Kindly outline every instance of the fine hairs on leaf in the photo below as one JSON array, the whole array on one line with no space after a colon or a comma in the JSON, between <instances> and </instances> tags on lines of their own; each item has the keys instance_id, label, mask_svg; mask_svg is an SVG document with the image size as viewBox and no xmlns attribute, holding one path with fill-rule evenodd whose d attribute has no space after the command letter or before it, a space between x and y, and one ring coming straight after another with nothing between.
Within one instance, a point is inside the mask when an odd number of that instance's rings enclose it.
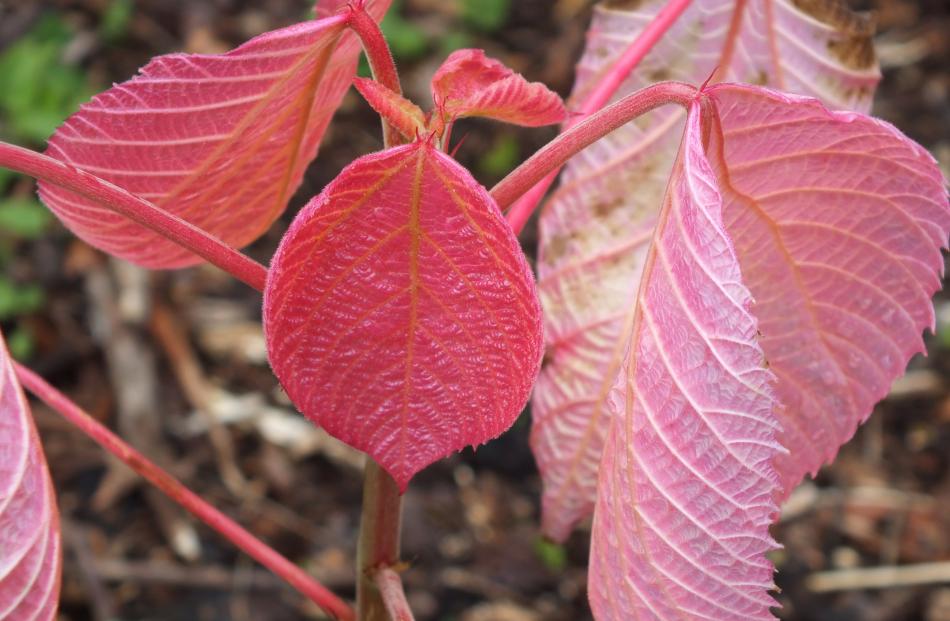
<instances>
[{"instance_id":1,"label":"fine hairs on leaf","mask_svg":"<svg viewBox=\"0 0 950 621\"><path fill-rule=\"evenodd\" d=\"M299 213L272 260L264 301L264 322L270 361L278 378L299 409L335 437L370 454L405 489L415 472L460 448L493 439L511 425L526 403L541 357L540 309L530 269L514 236L494 202L468 172L426 140L363 157L347 167L325 190Z\"/></svg>"},{"instance_id":2,"label":"fine hairs on leaf","mask_svg":"<svg viewBox=\"0 0 950 621\"><path fill-rule=\"evenodd\" d=\"M106 252L150 268L181 268L206 259L263 292L263 322L268 358L278 381L301 413L336 438L367 454L354 609L130 447L10 356L0 338L0 620L54 619L60 584L60 536L54 492L20 383L161 490L338 619L372 621L412 620L400 573L401 496L419 470L454 452L492 440L513 425L534 389L532 444L544 482L542 531L563 540L579 521L593 515L588 594L596 621L770 621L775 604L770 526L794 485L832 459L923 344L921 333L935 324L931 297L940 286L950 223L947 187L933 157L890 125L866 115L878 77L869 21L837 0L607 0L598 5L572 97L584 115L616 87L624 67L632 69L613 104L568 127L489 192L447 152L455 120L473 115L531 127L565 122L573 105L474 48L454 51L434 73L428 114L404 95L380 25L388 0L324 0L314 8L317 19L260 35L222 56L171 54L156 58L136 77L94 98L56 132L45 155L0 142L0 165L40 178L40 197L74 233ZM351 82L383 120L384 149L355 159L297 214L266 269L233 249L259 238L286 207ZM539 284L502 210L566 163L563 182L540 215ZM354 77L360 43L374 79ZM531 212L522 206L509 215L518 231Z\"/></svg>"}]
</instances>

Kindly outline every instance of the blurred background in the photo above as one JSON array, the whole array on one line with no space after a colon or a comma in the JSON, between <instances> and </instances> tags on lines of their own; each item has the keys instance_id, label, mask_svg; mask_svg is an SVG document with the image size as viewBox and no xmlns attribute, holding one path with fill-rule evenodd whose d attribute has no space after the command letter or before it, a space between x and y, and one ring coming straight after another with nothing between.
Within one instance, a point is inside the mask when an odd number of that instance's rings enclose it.
<instances>
[{"instance_id":1,"label":"blurred background","mask_svg":"<svg viewBox=\"0 0 950 621\"><path fill-rule=\"evenodd\" d=\"M328 438L295 413L268 370L259 320L260 296L210 267L152 274L107 258L70 236L36 200L32 182L0 170L0 324L15 356L244 525L346 597L353 597L353 556L361 490L361 457ZM950 297L937 294L937 334L928 336L929 356L914 358L909 371L836 461L794 494L773 533L786 548L775 554L781 619L800 621L950 621ZM65 542L65 565L60 619L71 621L146 620L317 620L321 613L207 529L189 519L43 406L35 411L59 496ZM585 589L588 530L577 532L564 547L538 538L539 479L527 445L527 414L509 433L475 453L467 451L427 469L414 480L405 502L404 557L412 566L403 577L419 621L582 621L589 618ZM94 93L128 78L153 55L175 51L220 53L259 33L301 20L310 12L306 0L0 0L0 139L39 149L56 126ZM593 3L587 0L396 0L384 24L409 97L428 108L428 79L449 51L478 46L527 76L567 95ZM950 4L943 0L859 0L850 6L875 12L879 29L877 47L885 75L874 110L932 151L947 173L950 155ZM380 148L378 120L352 91L346 98L300 191L279 223L248 251L265 264L295 212L355 157ZM528 130L466 119L454 133L468 136L457 156L488 187L554 135L553 128ZM879 566L895 567L879 589L859 569ZM527 254L534 255L534 226L522 235Z\"/></svg>"}]
</instances>

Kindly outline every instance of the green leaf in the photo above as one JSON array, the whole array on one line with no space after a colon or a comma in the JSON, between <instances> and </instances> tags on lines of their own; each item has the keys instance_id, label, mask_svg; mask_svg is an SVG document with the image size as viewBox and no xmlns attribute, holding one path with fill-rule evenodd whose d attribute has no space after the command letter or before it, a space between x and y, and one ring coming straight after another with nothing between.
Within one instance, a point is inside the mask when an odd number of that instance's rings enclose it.
<instances>
[{"instance_id":1,"label":"green leaf","mask_svg":"<svg viewBox=\"0 0 950 621\"><path fill-rule=\"evenodd\" d=\"M381 29L389 44L395 59L404 61L416 59L421 56L428 50L429 42L428 37L423 30L404 18L402 12L402 2L394 1L380 25Z\"/></svg>"},{"instance_id":2,"label":"green leaf","mask_svg":"<svg viewBox=\"0 0 950 621\"><path fill-rule=\"evenodd\" d=\"M19 142L42 143L68 115L76 110L81 102L89 98L92 92L82 71L62 61L64 50L73 36L68 26L54 15L43 19L25 36L0 54L0 137Z\"/></svg>"},{"instance_id":3,"label":"green leaf","mask_svg":"<svg viewBox=\"0 0 950 621\"><path fill-rule=\"evenodd\" d=\"M467 24L476 29L489 33L498 31L507 21L510 11L510 0L462 0L462 16Z\"/></svg>"},{"instance_id":4,"label":"green leaf","mask_svg":"<svg viewBox=\"0 0 950 621\"><path fill-rule=\"evenodd\" d=\"M99 31L103 39L107 41L115 41L122 38L126 34L134 7L133 0L113 0L109 5L102 15L99 27Z\"/></svg>"},{"instance_id":5,"label":"green leaf","mask_svg":"<svg viewBox=\"0 0 950 621\"><path fill-rule=\"evenodd\" d=\"M41 288L35 285L19 285L4 276L0 276L0 320L6 320L16 316L36 311L44 305L44 294Z\"/></svg>"},{"instance_id":6,"label":"green leaf","mask_svg":"<svg viewBox=\"0 0 950 621\"><path fill-rule=\"evenodd\" d=\"M8 199L0 202L0 233L22 238L34 239L42 235L53 218L44 206L34 199Z\"/></svg>"},{"instance_id":7,"label":"green leaf","mask_svg":"<svg viewBox=\"0 0 950 621\"><path fill-rule=\"evenodd\" d=\"M497 138L492 147L481 158L479 162L479 168L481 172L488 176L500 178L512 170L519 163L520 149L517 140L511 134L503 134Z\"/></svg>"},{"instance_id":8,"label":"green leaf","mask_svg":"<svg viewBox=\"0 0 950 621\"><path fill-rule=\"evenodd\" d=\"M561 545L539 537L535 542L534 549L535 553L548 570L557 573L562 572L567 566L567 554L565 548Z\"/></svg>"},{"instance_id":9,"label":"green leaf","mask_svg":"<svg viewBox=\"0 0 950 621\"><path fill-rule=\"evenodd\" d=\"M35 349L35 341L31 333L21 327L17 327L7 336L7 346L12 357L21 361L28 359L32 356Z\"/></svg>"},{"instance_id":10,"label":"green leaf","mask_svg":"<svg viewBox=\"0 0 950 621\"><path fill-rule=\"evenodd\" d=\"M472 37L466 33L458 31L448 31L439 40L439 49L442 55L446 56L459 49L474 47Z\"/></svg>"}]
</instances>

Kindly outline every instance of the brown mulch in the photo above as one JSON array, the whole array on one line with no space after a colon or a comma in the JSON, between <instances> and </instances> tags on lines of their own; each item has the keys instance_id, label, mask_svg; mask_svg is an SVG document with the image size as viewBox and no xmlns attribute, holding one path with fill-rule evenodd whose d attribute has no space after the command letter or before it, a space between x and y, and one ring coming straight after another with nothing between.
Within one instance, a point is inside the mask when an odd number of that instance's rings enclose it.
<instances>
[{"instance_id":1,"label":"brown mulch","mask_svg":"<svg viewBox=\"0 0 950 621\"><path fill-rule=\"evenodd\" d=\"M37 343L30 365L101 420L118 429L206 498L346 597L353 597L353 562L361 483L358 456L304 424L277 388L263 356L258 294L208 268L148 275L102 257L57 226L44 240L19 243L11 271L44 287L48 304L23 320ZM942 293L936 303L942 333L929 337L930 357L912 360L911 373L843 450L838 460L797 492L773 534L786 547L775 556L782 619L798 621L950 621L950 583L868 590L858 583L825 593L818 572L834 571L847 580L855 568L950 561L950 300ZM120 619L269 621L320 618L318 611L211 532L153 494L53 413L38 405L36 414L59 496L66 546L61 619L71 621ZM404 523L405 583L418 621L582 621L591 617L586 602L587 529L574 534L562 550L541 542L538 533L539 480L527 443L527 414L500 440L442 461L418 475L406 497ZM945 166L950 160L950 6L940 0L865 0L861 7L876 10L885 75L875 111L929 148ZM185 0L138 0L124 37L110 43L93 40L75 59L99 85L124 80L153 55L178 50L220 52L261 31L292 23L304 15L308 3L296 0L189 2ZM513 0L506 25L492 34L466 29L472 42L529 76L567 94L591 4L582 0ZM265 263L297 209L352 159L381 147L376 116L351 92L323 144L321 154L283 219L248 251ZM408 94L425 106L427 78L441 60L440 34L461 27L456 2L406 0L403 10L430 38L430 51L400 66ZM458 156L489 187L500 176L482 156L511 135L521 160L554 135L552 129L526 130L469 121L455 131L468 136ZM108 0L28 2L0 8L0 48L17 39L43 11L57 11L80 33L94 33ZM523 235L530 255L534 234ZM140 418L143 402L152 415Z\"/></svg>"}]
</instances>

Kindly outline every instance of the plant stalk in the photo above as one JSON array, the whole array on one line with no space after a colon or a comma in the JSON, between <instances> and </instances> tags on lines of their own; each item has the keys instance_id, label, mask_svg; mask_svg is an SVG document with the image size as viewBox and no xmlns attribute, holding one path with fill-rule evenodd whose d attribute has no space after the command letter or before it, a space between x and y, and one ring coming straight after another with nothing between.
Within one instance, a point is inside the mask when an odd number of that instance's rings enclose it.
<instances>
[{"instance_id":1,"label":"plant stalk","mask_svg":"<svg viewBox=\"0 0 950 621\"><path fill-rule=\"evenodd\" d=\"M359 621L390 621L386 603L374 579L379 571L391 568L399 562L402 498L396 481L368 456L364 476L363 501L357 555L357 615ZM389 591L396 587L390 584ZM389 599L395 596L390 594Z\"/></svg>"},{"instance_id":2,"label":"plant stalk","mask_svg":"<svg viewBox=\"0 0 950 621\"><path fill-rule=\"evenodd\" d=\"M628 46L617 61L600 80L581 105L577 116L566 122L566 128L572 127L599 110L611 99L629 75L689 6L693 0L670 0L650 23ZM508 220L516 234L520 233L531 215L557 177L560 165L522 195L512 206L507 216Z\"/></svg>"},{"instance_id":3,"label":"plant stalk","mask_svg":"<svg viewBox=\"0 0 950 621\"><path fill-rule=\"evenodd\" d=\"M364 474L363 500L357 554L357 614L359 621L391 621L386 602L400 600L405 602L401 580L386 583L385 598L374 579L381 572L389 570L399 562L402 498L398 485L375 461L367 457ZM366 12L361 2L350 10L348 24L359 36L375 80L395 93L402 94L401 84L389 46L377 23ZM386 148L401 144L405 141L399 131L382 119L384 144ZM411 616L392 617L395 621L411 620Z\"/></svg>"},{"instance_id":4,"label":"plant stalk","mask_svg":"<svg viewBox=\"0 0 950 621\"><path fill-rule=\"evenodd\" d=\"M391 621L414 621L414 617L408 604L400 575L395 569L385 568L377 571L374 576L374 581L380 592Z\"/></svg>"},{"instance_id":5,"label":"plant stalk","mask_svg":"<svg viewBox=\"0 0 950 621\"><path fill-rule=\"evenodd\" d=\"M501 209L506 208L551 172L555 172L572 156L624 124L653 109L665 104L674 103L686 106L700 93L696 87L680 82L661 82L632 93L569 128L535 153L492 188L490 193ZM516 232L524 225L522 220L519 227L514 227ZM512 213L508 220L512 223Z\"/></svg>"},{"instance_id":6,"label":"plant stalk","mask_svg":"<svg viewBox=\"0 0 950 621\"><path fill-rule=\"evenodd\" d=\"M98 177L43 154L11 144L0 142L0 166L54 184L78 194L124 216L187 249L257 290L263 291L268 269L205 231L143 199Z\"/></svg>"},{"instance_id":7,"label":"plant stalk","mask_svg":"<svg viewBox=\"0 0 950 621\"><path fill-rule=\"evenodd\" d=\"M106 450L147 480L167 496L285 581L313 602L332 618L341 621L354 621L354 612L348 605L290 561L215 508L125 442L33 372L14 361L14 369L20 381L25 388L60 414Z\"/></svg>"},{"instance_id":8,"label":"plant stalk","mask_svg":"<svg viewBox=\"0 0 950 621\"><path fill-rule=\"evenodd\" d=\"M374 80L393 92L401 95L402 91L397 69L390 49L386 40L377 23L365 10L362 3L351 6L347 24L354 30L359 37L369 64ZM405 143L401 133L382 118L384 143L385 148Z\"/></svg>"}]
</instances>

